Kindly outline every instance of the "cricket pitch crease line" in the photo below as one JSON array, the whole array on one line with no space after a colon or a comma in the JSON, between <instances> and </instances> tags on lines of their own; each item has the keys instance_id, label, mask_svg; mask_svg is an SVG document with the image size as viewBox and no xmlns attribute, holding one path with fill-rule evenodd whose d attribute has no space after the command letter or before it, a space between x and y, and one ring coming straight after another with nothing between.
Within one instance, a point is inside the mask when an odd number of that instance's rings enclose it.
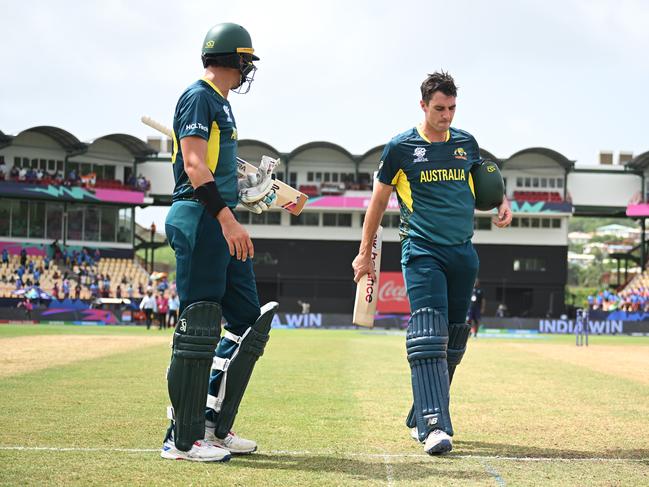
<instances>
[{"instance_id":1,"label":"cricket pitch crease line","mask_svg":"<svg viewBox=\"0 0 649 487\"><path fill-rule=\"evenodd\" d=\"M611 463L620 462L646 462L648 459L633 458L587 457L527 457L488 455L454 454L450 454L439 457L445 459L465 459L483 461L510 461L533 462L607 462ZM408 458L430 458L428 454L406 453L373 453L355 452L321 451L259 450L258 455L318 456L326 455L345 457L379 458L386 462L391 459ZM0 451L41 451L64 452L115 452L138 453L148 453L159 452L160 448L114 448L92 447L73 447L19 446L0 445Z\"/></svg>"}]
</instances>

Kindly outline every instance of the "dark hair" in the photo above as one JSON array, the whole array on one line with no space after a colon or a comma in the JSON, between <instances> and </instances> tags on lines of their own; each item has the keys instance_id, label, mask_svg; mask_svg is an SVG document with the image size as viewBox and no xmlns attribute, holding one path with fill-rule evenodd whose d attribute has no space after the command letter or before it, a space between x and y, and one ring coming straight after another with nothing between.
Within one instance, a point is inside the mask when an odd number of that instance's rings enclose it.
<instances>
[{"instance_id":1,"label":"dark hair","mask_svg":"<svg viewBox=\"0 0 649 487\"><path fill-rule=\"evenodd\" d=\"M436 91L440 91L447 96L457 96L457 89L453 77L448 72L440 71L428 75L428 76L421 85L421 90L422 100L426 103L428 103Z\"/></svg>"}]
</instances>

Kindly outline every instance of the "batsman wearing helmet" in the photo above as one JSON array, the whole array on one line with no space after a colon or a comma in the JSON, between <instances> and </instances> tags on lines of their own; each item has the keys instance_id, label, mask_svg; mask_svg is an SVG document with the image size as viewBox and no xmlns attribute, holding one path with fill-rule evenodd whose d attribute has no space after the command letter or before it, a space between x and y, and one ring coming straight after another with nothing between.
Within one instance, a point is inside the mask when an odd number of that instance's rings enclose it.
<instances>
[{"instance_id":1,"label":"batsman wearing helmet","mask_svg":"<svg viewBox=\"0 0 649 487\"><path fill-rule=\"evenodd\" d=\"M177 266L177 289L180 301L180 316L174 332L171 360L167 376L168 390L171 403L168 413L171 422L160 453L163 458L197 461L227 461L233 453L251 453L257 449L255 442L235 435L231 430L240 403L256 361L263 353L277 303L269 303L260 309L251 259L254 254L253 244L245 228L238 223L233 212L243 192L258 195L255 201L247 199L244 206L256 213L268 209L275 196L266 171L260 171L258 178L237 179L237 126L228 98L230 91L246 93L253 79L258 58L254 53L250 35L242 26L230 23L214 25L206 35L202 49L204 76L186 89L177 103L173 123L173 150L172 159L175 182L172 205L166 220L166 235L175 253ZM226 319L225 332L221 338L221 319Z\"/></svg>"},{"instance_id":2,"label":"batsman wearing helmet","mask_svg":"<svg viewBox=\"0 0 649 487\"><path fill-rule=\"evenodd\" d=\"M477 142L471 134L451 126L456 107L457 88L452 77L443 71L428 76L421 86L421 107L424 113L424 123L396 136L386 145L382 155L370 204L365 219L359 253L352 263L355 281L371 269L371 243L394 188L400 205L400 232L402 251L402 267L412 314L409 321L406 338L407 355L411 370L413 405L406 422L414 438L424 444L424 450L431 455L451 451L453 431L449 409L449 389L455 368L462 359L470 331L465 319L478 269L478 257L472 245L474 211L478 202L480 209L499 208L495 226L504 227L510 224L512 216L508 201L504 196L501 177L499 187L492 187L495 164L485 165L480 156ZM481 183L482 187L474 187L474 174Z\"/></svg>"}]
</instances>

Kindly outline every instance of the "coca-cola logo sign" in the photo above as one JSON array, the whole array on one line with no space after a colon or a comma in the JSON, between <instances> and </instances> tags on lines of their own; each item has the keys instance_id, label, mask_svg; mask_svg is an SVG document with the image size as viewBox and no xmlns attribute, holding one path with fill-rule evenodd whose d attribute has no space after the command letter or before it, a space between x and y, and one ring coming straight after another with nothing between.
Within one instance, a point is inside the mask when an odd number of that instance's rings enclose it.
<instances>
[{"instance_id":1,"label":"coca-cola logo sign","mask_svg":"<svg viewBox=\"0 0 649 487\"><path fill-rule=\"evenodd\" d=\"M381 285L379 291L379 300L388 301L403 301L407 300L407 294L406 289L404 284L400 285L393 280L389 280Z\"/></svg>"},{"instance_id":2,"label":"coca-cola logo sign","mask_svg":"<svg viewBox=\"0 0 649 487\"><path fill-rule=\"evenodd\" d=\"M402 273L398 272L381 272L380 277L379 284L378 303L377 308L380 313L410 313L410 308L406 288Z\"/></svg>"}]
</instances>

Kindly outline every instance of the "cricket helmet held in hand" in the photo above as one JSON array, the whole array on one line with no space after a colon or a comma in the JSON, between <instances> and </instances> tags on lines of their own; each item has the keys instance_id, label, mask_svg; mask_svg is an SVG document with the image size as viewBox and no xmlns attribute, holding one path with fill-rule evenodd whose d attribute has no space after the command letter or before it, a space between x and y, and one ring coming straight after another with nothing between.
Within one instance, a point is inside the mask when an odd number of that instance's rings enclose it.
<instances>
[{"instance_id":1,"label":"cricket helmet held in hand","mask_svg":"<svg viewBox=\"0 0 649 487\"><path fill-rule=\"evenodd\" d=\"M478 210L487 211L497 207L502 203L504 195L504 184L502 176L496 163L490 160L484 160L482 163L472 168L471 173L473 181L475 197L475 206Z\"/></svg>"}]
</instances>

